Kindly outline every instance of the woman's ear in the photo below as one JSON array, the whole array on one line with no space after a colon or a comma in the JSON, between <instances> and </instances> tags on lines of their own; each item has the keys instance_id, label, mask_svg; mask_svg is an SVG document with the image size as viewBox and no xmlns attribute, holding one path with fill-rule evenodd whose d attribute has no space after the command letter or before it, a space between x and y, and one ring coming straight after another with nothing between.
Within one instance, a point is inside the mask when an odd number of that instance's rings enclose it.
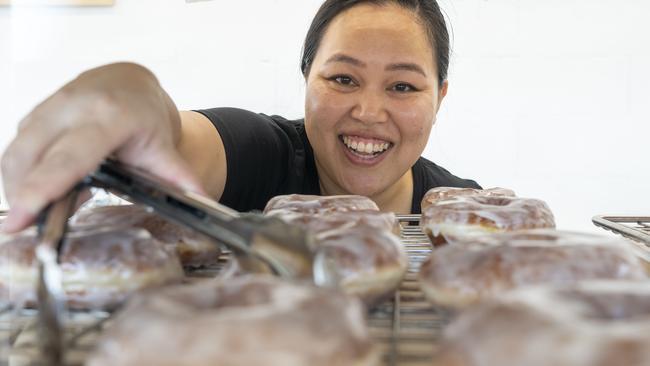
<instances>
[{"instance_id":1,"label":"woman's ear","mask_svg":"<svg viewBox=\"0 0 650 366\"><path fill-rule=\"evenodd\" d=\"M448 80L445 80L442 84L439 90L439 92L437 106L436 110L439 110L441 104L443 100L447 94L448 88L448 84L449 86Z\"/></svg>"}]
</instances>

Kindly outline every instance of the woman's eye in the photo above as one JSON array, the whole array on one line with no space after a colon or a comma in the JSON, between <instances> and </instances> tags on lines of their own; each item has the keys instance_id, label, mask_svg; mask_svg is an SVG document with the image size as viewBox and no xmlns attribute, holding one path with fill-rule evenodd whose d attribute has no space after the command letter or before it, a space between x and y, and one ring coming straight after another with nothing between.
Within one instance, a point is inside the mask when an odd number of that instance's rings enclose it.
<instances>
[{"instance_id":1,"label":"woman's eye","mask_svg":"<svg viewBox=\"0 0 650 366\"><path fill-rule=\"evenodd\" d=\"M331 78L331 80L332 80L341 85L347 86L351 86L355 85L354 81L351 77L343 75L339 75Z\"/></svg>"},{"instance_id":2,"label":"woman's eye","mask_svg":"<svg viewBox=\"0 0 650 366\"><path fill-rule=\"evenodd\" d=\"M410 92L417 91L417 89L413 86L409 84L405 83L397 83L399 84L395 84L392 89L395 91L400 92Z\"/></svg>"}]
</instances>

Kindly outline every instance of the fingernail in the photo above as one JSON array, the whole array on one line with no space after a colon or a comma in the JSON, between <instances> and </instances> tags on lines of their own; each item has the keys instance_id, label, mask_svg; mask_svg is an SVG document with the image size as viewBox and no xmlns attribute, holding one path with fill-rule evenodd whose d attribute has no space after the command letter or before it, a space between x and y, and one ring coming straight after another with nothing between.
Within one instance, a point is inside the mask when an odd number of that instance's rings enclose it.
<instances>
[{"instance_id":1,"label":"fingernail","mask_svg":"<svg viewBox=\"0 0 650 366\"><path fill-rule=\"evenodd\" d=\"M183 183L182 183L181 187L184 191L188 191L193 193L198 194L205 196L207 196L207 194L203 187L194 183L189 182L185 182Z\"/></svg>"},{"instance_id":2,"label":"fingernail","mask_svg":"<svg viewBox=\"0 0 650 366\"><path fill-rule=\"evenodd\" d=\"M4 233L11 233L17 231L14 229L16 225L15 221L14 216L13 214L9 214L4 220L0 226L0 230Z\"/></svg>"},{"instance_id":3,"label":"fingernail","mask_svg":"<svg viewBox=\"0 0 650 366\"><path fill-rule=\"evenodd\" d=\"M14 207L10 209L10 210L8 215L2 223L1 230L5 233L13 233L18 231L22 229L28 225L33 219L34 215L28 211L19 207Z\"/></svg>"}]
</instances>

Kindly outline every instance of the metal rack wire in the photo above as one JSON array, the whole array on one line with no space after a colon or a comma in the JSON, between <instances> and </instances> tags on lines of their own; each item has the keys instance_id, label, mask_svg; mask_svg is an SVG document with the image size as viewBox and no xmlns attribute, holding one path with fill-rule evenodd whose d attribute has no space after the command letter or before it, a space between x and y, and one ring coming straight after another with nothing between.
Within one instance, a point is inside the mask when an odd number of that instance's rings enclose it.
<instances>
[{"instance_id":1,"label":"metal rack wire","mask_svg":"<svg viewBox=\"0 0 650 366\"><path fill-rule=\"evenodd\" d=\"M419 226L402 226L402 233L401 237L409 256L409 267L405 278L393 298L374 309L369 314L369 325L372 336L383 349L384 359L384 364L388 366L411 366L430 365L438 338L443 327L447 324L449 317L447 313L430 305L425 299L417 280L417 275L421 264L431 252L432 248L428 238L424 235ZM419 215L401 215L397 218L403 223L419 223Z\"/></svg>"},{"instance_id":2,"label":"metal rack wire","mask_svg":"<svg viewBox=\"0 0 650 366\"><path fill-rule=\"evenodd\" d=\"M421 264L431 252L431 244L417 225L402 227L402 240L408 253L410 261L408 271L403 282L393 298L384 302L369 312L368 321L371 334L383 351L385 366L417 366L430 364L438 336L448 319L448 314L428 304L420 290L417 280L417 274ZM0 366L39 366L37 343L38 336L35 325L35 311L30 309L14 309L9 306L0 306ZM96 343L103 329L110 324L112 314L103 311L85 312L73 311L67 313L65 323L66 366L82 365ZM190 272L190 280L216 276L228 260L228 253L221 257L217 266ZM418 222L420 217L416 215L398 216L401 223Z\"/></svg>"},{"instance_id":3,"label":"metal rack wire","mask_svg":"<svg viewBox=\"0 0 650 366\"><path fill-rule=\"evenodd\" d=\"M614 216L600 215L592 218L592 222L597 226L607 230L644 244L650 246L650 217L636 216Z\"/></svg>"}]
</instances>

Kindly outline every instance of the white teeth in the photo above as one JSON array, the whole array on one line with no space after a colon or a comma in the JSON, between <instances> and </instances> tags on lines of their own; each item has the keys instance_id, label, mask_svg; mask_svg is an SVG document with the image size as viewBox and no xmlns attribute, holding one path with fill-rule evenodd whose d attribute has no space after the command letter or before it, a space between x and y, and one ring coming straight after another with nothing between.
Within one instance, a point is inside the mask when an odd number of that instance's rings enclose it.
<instances>
[{"instance_id":1,"label":"white teeth","mask_svg":"<svg viewBox=\"0 0 650 366\"><path fill-rule=\"evenodd\" d=\"M347 147L360 153L369 154L380 153L386 150L390 147L390 143L382 143L378 144L376 143L356 141L352 138L347 136L343 136L342 139L344 143Z\"/></svg>"}]
</instances>

